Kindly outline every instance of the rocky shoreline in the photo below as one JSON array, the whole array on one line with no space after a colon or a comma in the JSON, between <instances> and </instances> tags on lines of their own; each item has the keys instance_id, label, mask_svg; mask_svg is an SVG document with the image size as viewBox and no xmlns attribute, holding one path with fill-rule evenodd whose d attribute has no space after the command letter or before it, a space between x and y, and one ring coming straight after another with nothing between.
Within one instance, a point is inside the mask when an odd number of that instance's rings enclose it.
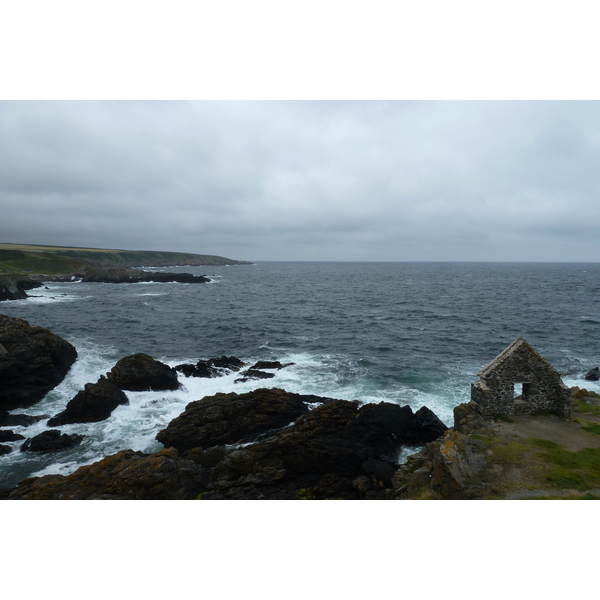
<instances>
[{"instance_id":1,"label":"rocky shoreline","mask_svg":"<svg viewBox=\"0 0 600 600\"><path fill-rule=\"evenodd\" d=\"M291 393L283 389L263 387L250 392L210 395L192 402L155 437L165 448L157 453L123 450L69 474L26 478L14 488L0 490L0 499L483 499L545 497L600 498L600 396L577 388L571 388L571 417L545 413L521 416L496 415L484 418L471 403L456 406L451 429L425 406L415 412L408 406L384 402L377 404ZM128 404L126 391L177 390L185 377L219 377L227 373L240 373L240 381L271 378L274 371L291 366L274 361L260 361L250 366L235 357L224 356L172 368L143 353L121 358L108 373L78 392L58 415L18 415L18 407L32 406L63 379L78 355L75 348L48 330L31 326L24 320L0 315L0 457L13 451L55 453L79 445L85 436L64 434L59 428L68 423L89 423L109 419L115 407ZM45 420L48 429L29 439L9 428ZM406 446L424 446L399 466L399 452Z\"/></svg>"},{"instance_id":2,"label":"rocky shoreline","mask_svg":"<svg viewBox=\"0 0 600 600\"><path fill-rule=\"evenodd\" d=\"M414 413L410 407L389 403L370 404L292 393L276 388L261 388L244 394L217 394L188 404L185 411L155 436L166 448L154 454L124 450L66 476L54 475L25 479L16 488L1 490L0 497L11 499L67 499L98 498L129 499L291 499L304 498L383 499L389 497L398 454L403 445L423 444L438 438L447 428L427 407ZM81 443L82 435L66 435L56 428L64 424L92 422L109 418L115 407L128 402L125 390L177 390L180 377L216 377L234 371L247 378L268 379L274 370L291 366L274 361L261 361L249 367L235 357L222 357L172 368L142 353L124 357L95 383L88 383L58 415L33 417L9 412L21 406L31 406L64 377L66 364L76 359L74 347L67 362L58 367L62 355L55 350L68 343L42 327L31 327L26 321L0 315L0 342L5 352L0 356L0 428L45 418L49 429L21 443L20 452L57 452ZM25 397L21 380L23 365L29 365L29 378L40 386ZM6 441L18 441L23 437L8 429L0 429ZM63 374L49 382L36 377L50 370ZM29 353L29 340L43 340L34 347L36 360ZM36 372L40 353L44 353L44 367Z\"/></svg>"},{"instance_id":3,"label":"rocky shoreline","mask_svg":"<svg viewBox=\"0 0 600 600\"><path fill-rule=\"evenodd\" d=\"M57 275L32 274L27 276L0 276L0 301L25 299L29 297L26 291L42 287L44 282L63 282L78 281L96 283L146 283L150 282L165 283L183 283L187 284L206 283L211 282L210 278L203 276L198 276L186 273L151 272L128 267L86 267L79 272Z\"/></svg>"}]
</instances>

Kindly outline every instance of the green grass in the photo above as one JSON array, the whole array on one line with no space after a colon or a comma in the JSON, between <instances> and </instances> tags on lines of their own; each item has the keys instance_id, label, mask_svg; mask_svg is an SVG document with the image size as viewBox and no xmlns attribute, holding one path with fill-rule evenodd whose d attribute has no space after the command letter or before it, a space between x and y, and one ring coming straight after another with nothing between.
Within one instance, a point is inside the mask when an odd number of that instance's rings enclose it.
<instances>
[{"instance_id":1,"label":"green grass","mask_svg":"<svg viewBox=\"0 0 600 600\"><path fill-rule=\"evenodd\" d=\"M546 481L553 487L563 489L574 488L580 491L585 491L595 487L600 487L600 448L585 448L579 451L571 452L564 449L558 444L548 440L534 439L531 444L543 450L539 455L551 467L546 474Z\"/></svg>"},{"instance_id":2,"label":"green grass","mask_svg":"<svg viewBox=\"0 0 600 600\"><path fill-rule=\"evenodd\" d=\"M582 400L577 400L574 404L578 412L585 414L595 415L600 416L600 407L594 404L589 403Z\"/></svg>"}]
</instances>

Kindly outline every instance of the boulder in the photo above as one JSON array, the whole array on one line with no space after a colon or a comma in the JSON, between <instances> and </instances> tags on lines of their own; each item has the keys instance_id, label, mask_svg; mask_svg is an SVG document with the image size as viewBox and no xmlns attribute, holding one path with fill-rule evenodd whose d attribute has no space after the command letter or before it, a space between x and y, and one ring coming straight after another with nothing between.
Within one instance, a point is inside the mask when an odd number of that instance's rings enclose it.
<instances>
[{"instance_id":1,"label":"boulder","mask_svg":"<svg viewBox=\"0 0 600 600\"><path fill-rule=\"evenodd\" d=\"M49 418L49 415L41 415L33 416L21 414L11 414L7 411L0 410L0 426L28 426L41 420Z\"/></svg>"},{"instance_id":2,"label":"boulder","mask_svg":"<svg viewBox=\"0 0 600 600\"><path fill-rule=\"evenodd\" d=\"M10 410L15 408L31 406L40 400L62 381L77 357L77 352L73 345L43 327L32 327L26 320L0 315L0 343L6 352L0 353L0 410Z\"/></svg>"},{"instance_id":3,"label":"boulder","mask_svg":"<svg viewBox=\"0 0 600 600\"><path fill-rule=\"evenodd\" d=\"M103 376L95 383L89 383L67 404L66 409L49 420L48 426L53 427L71 423L78 423L97 422L107 419L115 408L120 405L128 404L128 398L122 390Z\"/></svg>"},{"instance_id":4,"label":"boulder","mask_svg":"<svg viewBox=\"0 0 600 600\"><path fill-rule=\"evenodd\" d=\"M212 446L248 442L265 433L288 425L301 415L308 412L308 408L302 400L295 395L280 389L260 389L244 394L216 394L188 404L182 414L170 422L167 428L157 434L156 439L167 447L174 447L181 453L196 447L206 449Z\"/></svg>"},{"instance_id":5,"label":"boulder","mask_svg":"<svg viewBox=\"0 0 600 600\"><path fill-rule=\"evenodd\" d=\"M414 419L407 433L406 443L410 445L420 445L431 442L443 435L448 428L428 407L422 407L414 414Z\"/></svg>"},{"instance_id":6,"label":"boulder","mask_svg":"<svg viewBox=\"0 0 600 600\"><path fill-rule=\"evenodd\" d=\"M2 444L0 444L0 455L4 455L9 453L12 452L12 448L9 446Z\"/></svg>"},{"instance_id":7,"label":"boulder","mask_svg":"<svg viewBox=\"0 0 600 600\"><path fill-rule=\"evenodd\" d=\"M596 381L600 380L600 368L596 367L592 369L585 375L585 380L592 381Z\"/></svg>"},{"instance_id":8,"label":"boulder","mask_svg":"<svg viewBox=\"0 0 600 600\"><path fill-rule=\"evenodd\" d=\"M155 391L174 390L179 388L176 371L172 368L146 354L139 353L120 359L107 375L107 379L122 390L135 391L144 391L151 390Z\"/></svg>"},{"instance_id":9,"label":"boulder","mask_svg":"<svg viewBox=\"0 0 600 600\"><path fill-rule=\"evenodd\" d=\"M15 441L25 439L25 436L18 434L11 430L0 430L0 442Z\"/></svg>"},{"instance_id":10,"label":"boulder","mask_svg":"<svg viewBox=\"0 0 600 600\"><path fill-rule=\"evenodd\" d=\"M69 476L53 475L25 479L7 495L8 499L42 499L61 500L65 499L82 500L86 499L143 500L161 499L166 500L195 499L205 489L209 480L205 470L190 460L182 460L173 448L153 454L130 450L124 450L91 465L83 466Z\"/></svg>"},{"instance_id":11,"label":"boulder","mask_svg":"<svg viewBox=\"0 0 600 600\"><path fill-rule=\"evenodd\" d=\"M46 430L35 437L27 439L21 448L21 452L29 451L43 453L53 452L78 446L82 441L84 436L76 434L70 435L62 433L58 430Z\"/></svg>"}]
</instances>

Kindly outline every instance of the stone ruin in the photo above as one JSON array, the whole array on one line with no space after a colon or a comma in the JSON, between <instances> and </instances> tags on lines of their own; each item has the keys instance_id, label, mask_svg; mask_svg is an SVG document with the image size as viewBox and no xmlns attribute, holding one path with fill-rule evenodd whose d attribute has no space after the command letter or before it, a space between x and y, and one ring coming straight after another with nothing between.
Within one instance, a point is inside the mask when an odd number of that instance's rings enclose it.
<instances>
[{"instance_id":1,"label":"stone ruin","mask_svg":"<svg viewBox=\"0 0 600 600\"><path fill-rule=\"evenodd\" d=\"M493 360L478 373L480 380L471 385L471 406L477 412L485 416L491 416L501 413L509 415L517 415L530 414L535 411L546 410L566 416L570 416L570 390L562 381L559 372L527 342L519 336Z\"/></svg>"}]
</instances>

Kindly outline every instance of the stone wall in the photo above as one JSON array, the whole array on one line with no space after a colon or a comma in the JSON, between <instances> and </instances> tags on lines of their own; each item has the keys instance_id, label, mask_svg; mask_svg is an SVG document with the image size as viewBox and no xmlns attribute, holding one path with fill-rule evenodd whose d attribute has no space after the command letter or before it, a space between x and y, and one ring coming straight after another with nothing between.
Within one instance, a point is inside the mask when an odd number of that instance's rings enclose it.
<instances>
[{"instance_id":1,"label":"stone wall","mask_svg":"<svg viewBox=\"0 0 600 600\"><path fill-rule=\"evenodd\" d=\"M518 338L479 373L480 380L471 386L471 400L475 403L477 411L485 415L501 413L517 415L530 413L541 410L547 410L568 416L570 412L570 389L562 382L559 372L522 338Z\"/></svg>"}]
</instances>

